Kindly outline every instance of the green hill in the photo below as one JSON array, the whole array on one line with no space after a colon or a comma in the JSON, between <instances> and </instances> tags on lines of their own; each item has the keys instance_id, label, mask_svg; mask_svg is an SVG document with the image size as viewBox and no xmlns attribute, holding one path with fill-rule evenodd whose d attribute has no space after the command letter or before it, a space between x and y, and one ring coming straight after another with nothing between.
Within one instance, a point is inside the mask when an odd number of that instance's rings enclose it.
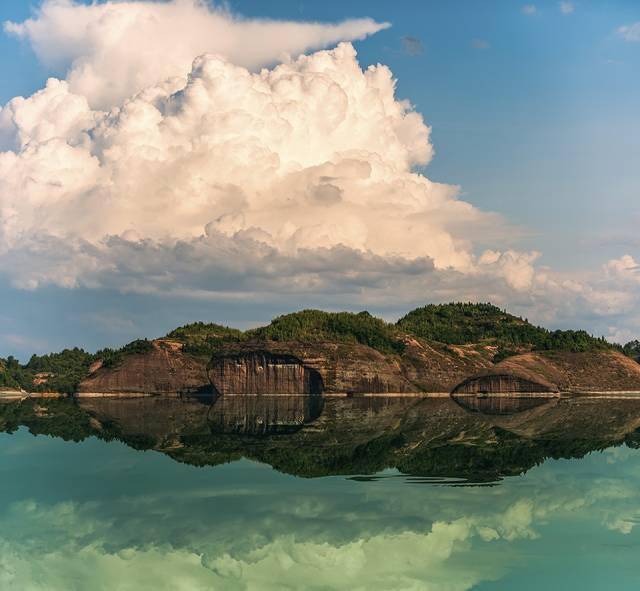
<instances>
[{"instance_id":1,"label":"green hill","mask_svg":"<svg viewBox=\"0 0 640 591\"><path fill-rule=\"evenodd\" d=\"M490 343L498 346L505 351L527 349L539 350L586 351L603 350L620 347L610 344L602 338L593 337L583 330L550 331L544 328L533 325L526 320L508 313L489 303L451 303L447 304L431 304L411 311L397 322L397 326L402 330L419 337L450 344Z\"/></svg>"},{"instance_id":2,"label":"green hill","mask_svg":"<svg viewBox=\"0 0 640 591\"><path fill-rule=\"evenodd\" d=\"M244 333L240 330L213 323L195 322L175 329L166 335L169 338L184 343L184 352L192 355L201 356L210 356L222 343L231 341L234 342L245 339Z\"/></svg>"},{"instance_id":3,"label":"green hill","mask_svg":"<svg viewBox=\"0 0 640 591\"><path fill-rule=\"evenodd\" d=\"M386 353L401 353L404 348L398 329L393 325L373 316L367 312L353 313L345 312L331 313L318 310L305 310L298 312L277 317L267 326L251 330L244 333L250 338L284 341L291 340L312 342L316 341L333 341L353 343L359 343Z\"/></svg>"}]
</instances>

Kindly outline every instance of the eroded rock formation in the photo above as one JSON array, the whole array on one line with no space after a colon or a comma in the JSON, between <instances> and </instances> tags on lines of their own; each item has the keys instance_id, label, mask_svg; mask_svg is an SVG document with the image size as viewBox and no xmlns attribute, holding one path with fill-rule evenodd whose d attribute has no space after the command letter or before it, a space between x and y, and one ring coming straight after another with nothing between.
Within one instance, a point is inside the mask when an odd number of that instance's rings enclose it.
<instances>
[{"instance_id":1,"label":"eroded rock formation","mask_svg":"<svg viewBox=\"0 0 640 591\"><path fill-rule=\"evenodd\" d=\"M281 395L320 395L323 391L323 381L318 371L305 365L300 359L291 355L276 354L265 351L247 352L216 356L211 361L208 372L209 380L218 393L224 395L258 395L262 394Z\"/></svg>"},{"instance_id":2,"label":"eroded rock formation","mask_svg":"<svg viewBox=\"0 0 640 591\"><path fill-rule=\"evenodd\" d=\"M529 379L515 374L499 373L496 373L469 378L454 388L453 395L461 396L467 394L521 394L529 396L540 394L550 395L558 391L553 385L540 380Z\"/></svg>"},{"instance_id":3,"label":"eroded rock formation","mask_svg":"<svg viewBox=\"0 0 640 591\"><path fill-rule=\"evenodd\" d=\"M109 367L95 365L87 378L80 383L79 396L102 395L175 395L202 392L213 392L225 395L315 395L432 393L461 395L527 395L531 394L640 392L640 364L616 351L604 351L577 353L552 351L522 353L493 364L494 348L481 345L453 346L407 338L402 353L385 353L358 343L280 341L264 340L222 344L212 359L186 354L179 343L162 339L153 342L150 351L128 355L121 362Z\"/></svg>"},{"instance_id":4,"label":"eroded rock formation","mask_svg":"<svg viewBox=\"0 0 640 591\"><path fill-rule=\"evenodd\" d=\"M321 381L323 393L408 393L420 391L404 374L400 357L393 355L386 355L372 348L355 343L317 342L311 343L271 341L260 341L234 344L225 347L212 361L211 381L218 389L218 384L228 393L238 393L236 388L225 386L226 379L239 380L238 386L243 394L245 366L249 371L248 362L243 361L257 355L269 354L275 357L294 357L308 371L315 372ZM251 378L257 386L265 383L264 379L257 375ZM298 379L308 375L298 370ZM234 359L239 361L239 367L233 368ZM259 372L259 363L250 366ZM257 393L276 393L264 389ZM225 359L224 365L217 361L218 358ZM301 383L297 390L303 389ZM296 393L290 390L284 393ZM290 375L283 371L283 376Z\"/></svg>"}]
</instances>

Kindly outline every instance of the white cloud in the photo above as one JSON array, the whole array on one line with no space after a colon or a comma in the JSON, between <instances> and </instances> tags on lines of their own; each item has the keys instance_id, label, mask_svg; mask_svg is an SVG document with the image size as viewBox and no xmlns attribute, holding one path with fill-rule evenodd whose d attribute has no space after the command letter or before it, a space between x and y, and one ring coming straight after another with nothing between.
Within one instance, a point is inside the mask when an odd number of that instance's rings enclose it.
<instances>
[{"instance_id":1,"label":"white cloud","mask_svg":"<svg viewBox=\"0 0 640 591\"><path fill-rule=\"evenodd\" d=\"M639 292L636 274L625 257L594 273L569 276L538 266L539 252L518 252L497 238L510 227L499 215L484 212L459 198L459 187L432 182L414 169L431 161L430 129L409 103L395 97L395 80L386 65L362 69L349 42L257 71L251 69L276 59L284 51L295 53L342 38L361 37L384 27L366 19L330 25L245 20L197 2L181 0L166 3L126 2L78 5L66 0L49 0L30 21L6 26L32 44L38 55L70 69L66 80L51 78L42 90L27 98L17 97L0 110L0 205L0 270L19 288L33 289L49 284L184 295L207 298L255 298L278 294L332 294L359 307L371 302L411 303L443 299L491 300L531 310L529 317L542 319L546 308L568 317L582 306L607 320L607 331L615 314L631 314ZM222 55L196 55L201 51L216 51Z\"/></svg>"},{"instance_id":2,"label":"white cloud","mask_svg":"<svg viewBox=\"0 0 640 591\"><path fill-rule=\"evenodd\" d=\"M213 7L203 0L173 0L166 2L142 1L111 1L86 5L70 0L45 0L34 16L22 23L5 22L5 30L28 41L41 61L53 67L69 69L67 78L72 93L85 96L93 108L109 108L146 87L168 78L186 76L195 56L207 53L224 56L233 63L253 69L278 61L288 54L294 57L311 49L326 47L343 40L358 40L388 27L388 23L378 23L369 18L348 20L335 24L237 18L226 9Z\"/></svg>"},{"instance_id":3,"label":"white cloud","mask_svg":"<svg viewBox=\"0 0 640 591\"><path fill-rule=\"evenodd\" d=\"M516 276L507 280L516 288L530 284L527 255L511 253L498 264L476 260L469 237L501 221L457 199L457 187L435 183L411 169L428 163L433 154L428 127L407 102L395 99L395 82L388 68L378 65L361 71L352 45L342 44L334 50L318 52L255 74L214 55L196 58L187 80L172 79L147 88L108 112L91 110L85 96L73 92L69 82L50 79L46 88L27 99L15 98L0 113L4 140L13 148L0 154L0 257L18 285L29 288L52 282L68 287L92 282L89 277L129 265L113 258L127 244L157 256L175 249L191 249L210 261L231 254L262 261L264 251L273 257L299 257L300 252L339 248L350 250L369 260L430 260L429 267L475 274L480 267ZM143 264L154 266L149 256Z\"/></svg>"},{"instance_id":4,"label":"white cloud","mask_svg":"<svg viewBox=\"0 0 640 591\"><path fill-rule=\"evenodd\" d=\"M537 7L533 4L526 4L522 6L522 10L523 14L528 15L532 15L536 14L537 10Z\"/></svg>"},{"instance_id":5,"label":"white cloud","mask_svg":"<svg viewBox=\"0 0 640 591\"><path fill-rule=\"evenodd\" d=\"M619 27L617 31L620 36L627 42L640 42L640 21L632 24Z\"/></svg>"},{"instance_id":6,"label":"white cloud","mask_svg":"<svg viewBox=\"0 0 640 591\"><path fill-rule=\"evenodd\" d=\"M575 10L575 6L573 2L567 1L563 1L559 2L559 9L562 14L570 14L574 12Z\"/></svg>"}]
</instances>

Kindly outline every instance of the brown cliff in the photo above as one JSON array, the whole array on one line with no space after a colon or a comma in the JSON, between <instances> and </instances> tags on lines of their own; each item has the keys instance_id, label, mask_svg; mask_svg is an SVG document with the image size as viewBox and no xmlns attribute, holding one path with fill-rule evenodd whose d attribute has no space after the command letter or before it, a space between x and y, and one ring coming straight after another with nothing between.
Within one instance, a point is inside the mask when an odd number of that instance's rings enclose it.
<instances>
[{"instance_id":1,"label":"brown cliff","mask_svg":"<svg viewBox=\"0 0 640 591\"><path fill-rule=\"evenodd\" d=\"M495 349L485 345L452 346L406 337L404 341L404 350L398 354L384 353L359 343L282 341L266 340L222 343L211 359L185 354L182 344L162 339L153 342L151 351L129 355L113 367L93 367L89 376L80 383L79 396L101 395L173 395L212 391L224 395L263 395L267 394L294 395L455 393L453 395L591 393L640 392L640 364L616 351L574 352L529 352L510 357L496 364L491 362Z\"/></svg>"},{"instance_id":2,"label":"brown cliff","mask_svg":"<svg viewBox=\"0 0 640 591\"><path fill-rule=\"evenodd\" d=\"M571 352L551 351L547 352L532 352L508 358L496 365L493 371L529 376L538 383L550 385L557 391L568 393L627 392L640 392L640 364L620 353L615 351Z\"/></svg>"},{"instance_id":3,"label":"brown cliff","mask_svg":"<svg viewBox=\"0 0 640 591\"><path fill-rule=\"evenodd\" d=\"M249 351L240 353L217 356L211 361L208 372L209 379L219 394L226 395L252 395L268 393L275 395L318 395L323 393L323 381L318 371L306 365L297 357L290 355L276 354L266 351Z\"/></svg>"},{"instance_id":4,"label":"brown cliff","mask_svg":"<svg viewBox=\"0 0 640 591\"><path fill-rule=\"evenodd\" d=\"M79 384L78 395L85 397L92 394L105 395L128 395L151 394L173 395L211 391L211 385L206 371L207 361L184 354L179 343L163 340L152 341L152 349L148 352L129 355L113 367L99 367Z\"/></svg>"},{"instance_id":5,"label":"brown cliff","mask_svg":"<svg viewBox=\"0 0 640 591\"><path fill-rule=\"evenodd\" d=\"M285 342L265 340L226 345L219 354L214 356L210 366L209 375L212 383L216 389L230 393L251 393L267 394L274 393L260 386L266 385L265 380L253 379L254 391L247 392L243 380L246 365L250 363L255 367L259 367L260 360L265 353L278 357L288 356L296 361L305 371L299 370L301 376L317 376L316 382L324 393L408 393L419 391L403 374L401 363L397 356L386 355L365 345L329 342L304 343L296 341ZM227 383L239 380L239 392L234 392ZM230 360L237 360L238 365L237 371ZM284 375L279 382L286 382L288 378ZM293 393L293 385L285 393ZM297 390L305 389L302 383Z\"/></svg>"}]
</instances>

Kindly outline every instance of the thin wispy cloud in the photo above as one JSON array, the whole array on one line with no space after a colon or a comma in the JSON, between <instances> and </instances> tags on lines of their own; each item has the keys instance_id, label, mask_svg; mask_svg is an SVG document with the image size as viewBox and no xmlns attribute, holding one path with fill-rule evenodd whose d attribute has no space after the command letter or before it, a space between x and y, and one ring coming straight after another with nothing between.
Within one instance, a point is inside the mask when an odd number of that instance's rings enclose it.
<instances>
[{"instance_id":1,"label":"thin wispy cloud","mask_svg":"<svg viewBox=\"0 0 640 591\"><path fill-rule=\"evenodd\" d=\"M563 1L559 2L559 9L561 13L567 15L573 13L575 10L575 6L573 2L567 1Z\"/></svg>"},{"instance_id":2,"label":"thin wispy cloud","mask_svg":"<svg viewBox=\"0 0 640 591\"><path fill-rule=\"evenodd\" d=\"M537 12L537 7L533 4L527 4L523 5L522 10L523 14L530 16L536 14Z\"/></svg>"},{"instance_id":3,"label":"thin wispy cloud","mask_svg":"<svg viewBox=\"0 0 640 591\"><path fill-rule=\"evenodd\" d=\"M406 53L412 56L420 55L424 52L424 48L422 42L419 38L411 36L405 36L401 38L403 48Z\"/></svg>"},{"instance_id":4,"label":"thin wispy cloud","mask_svg":"<svg viewBox=\"0 0 640 591\"><path fill-rule=\"evenodd\" d=\"M620 36L627 42L640 42L640 21L639 21L632 24L619 27L617 31Z\"/></svg>"}]
</instances>

